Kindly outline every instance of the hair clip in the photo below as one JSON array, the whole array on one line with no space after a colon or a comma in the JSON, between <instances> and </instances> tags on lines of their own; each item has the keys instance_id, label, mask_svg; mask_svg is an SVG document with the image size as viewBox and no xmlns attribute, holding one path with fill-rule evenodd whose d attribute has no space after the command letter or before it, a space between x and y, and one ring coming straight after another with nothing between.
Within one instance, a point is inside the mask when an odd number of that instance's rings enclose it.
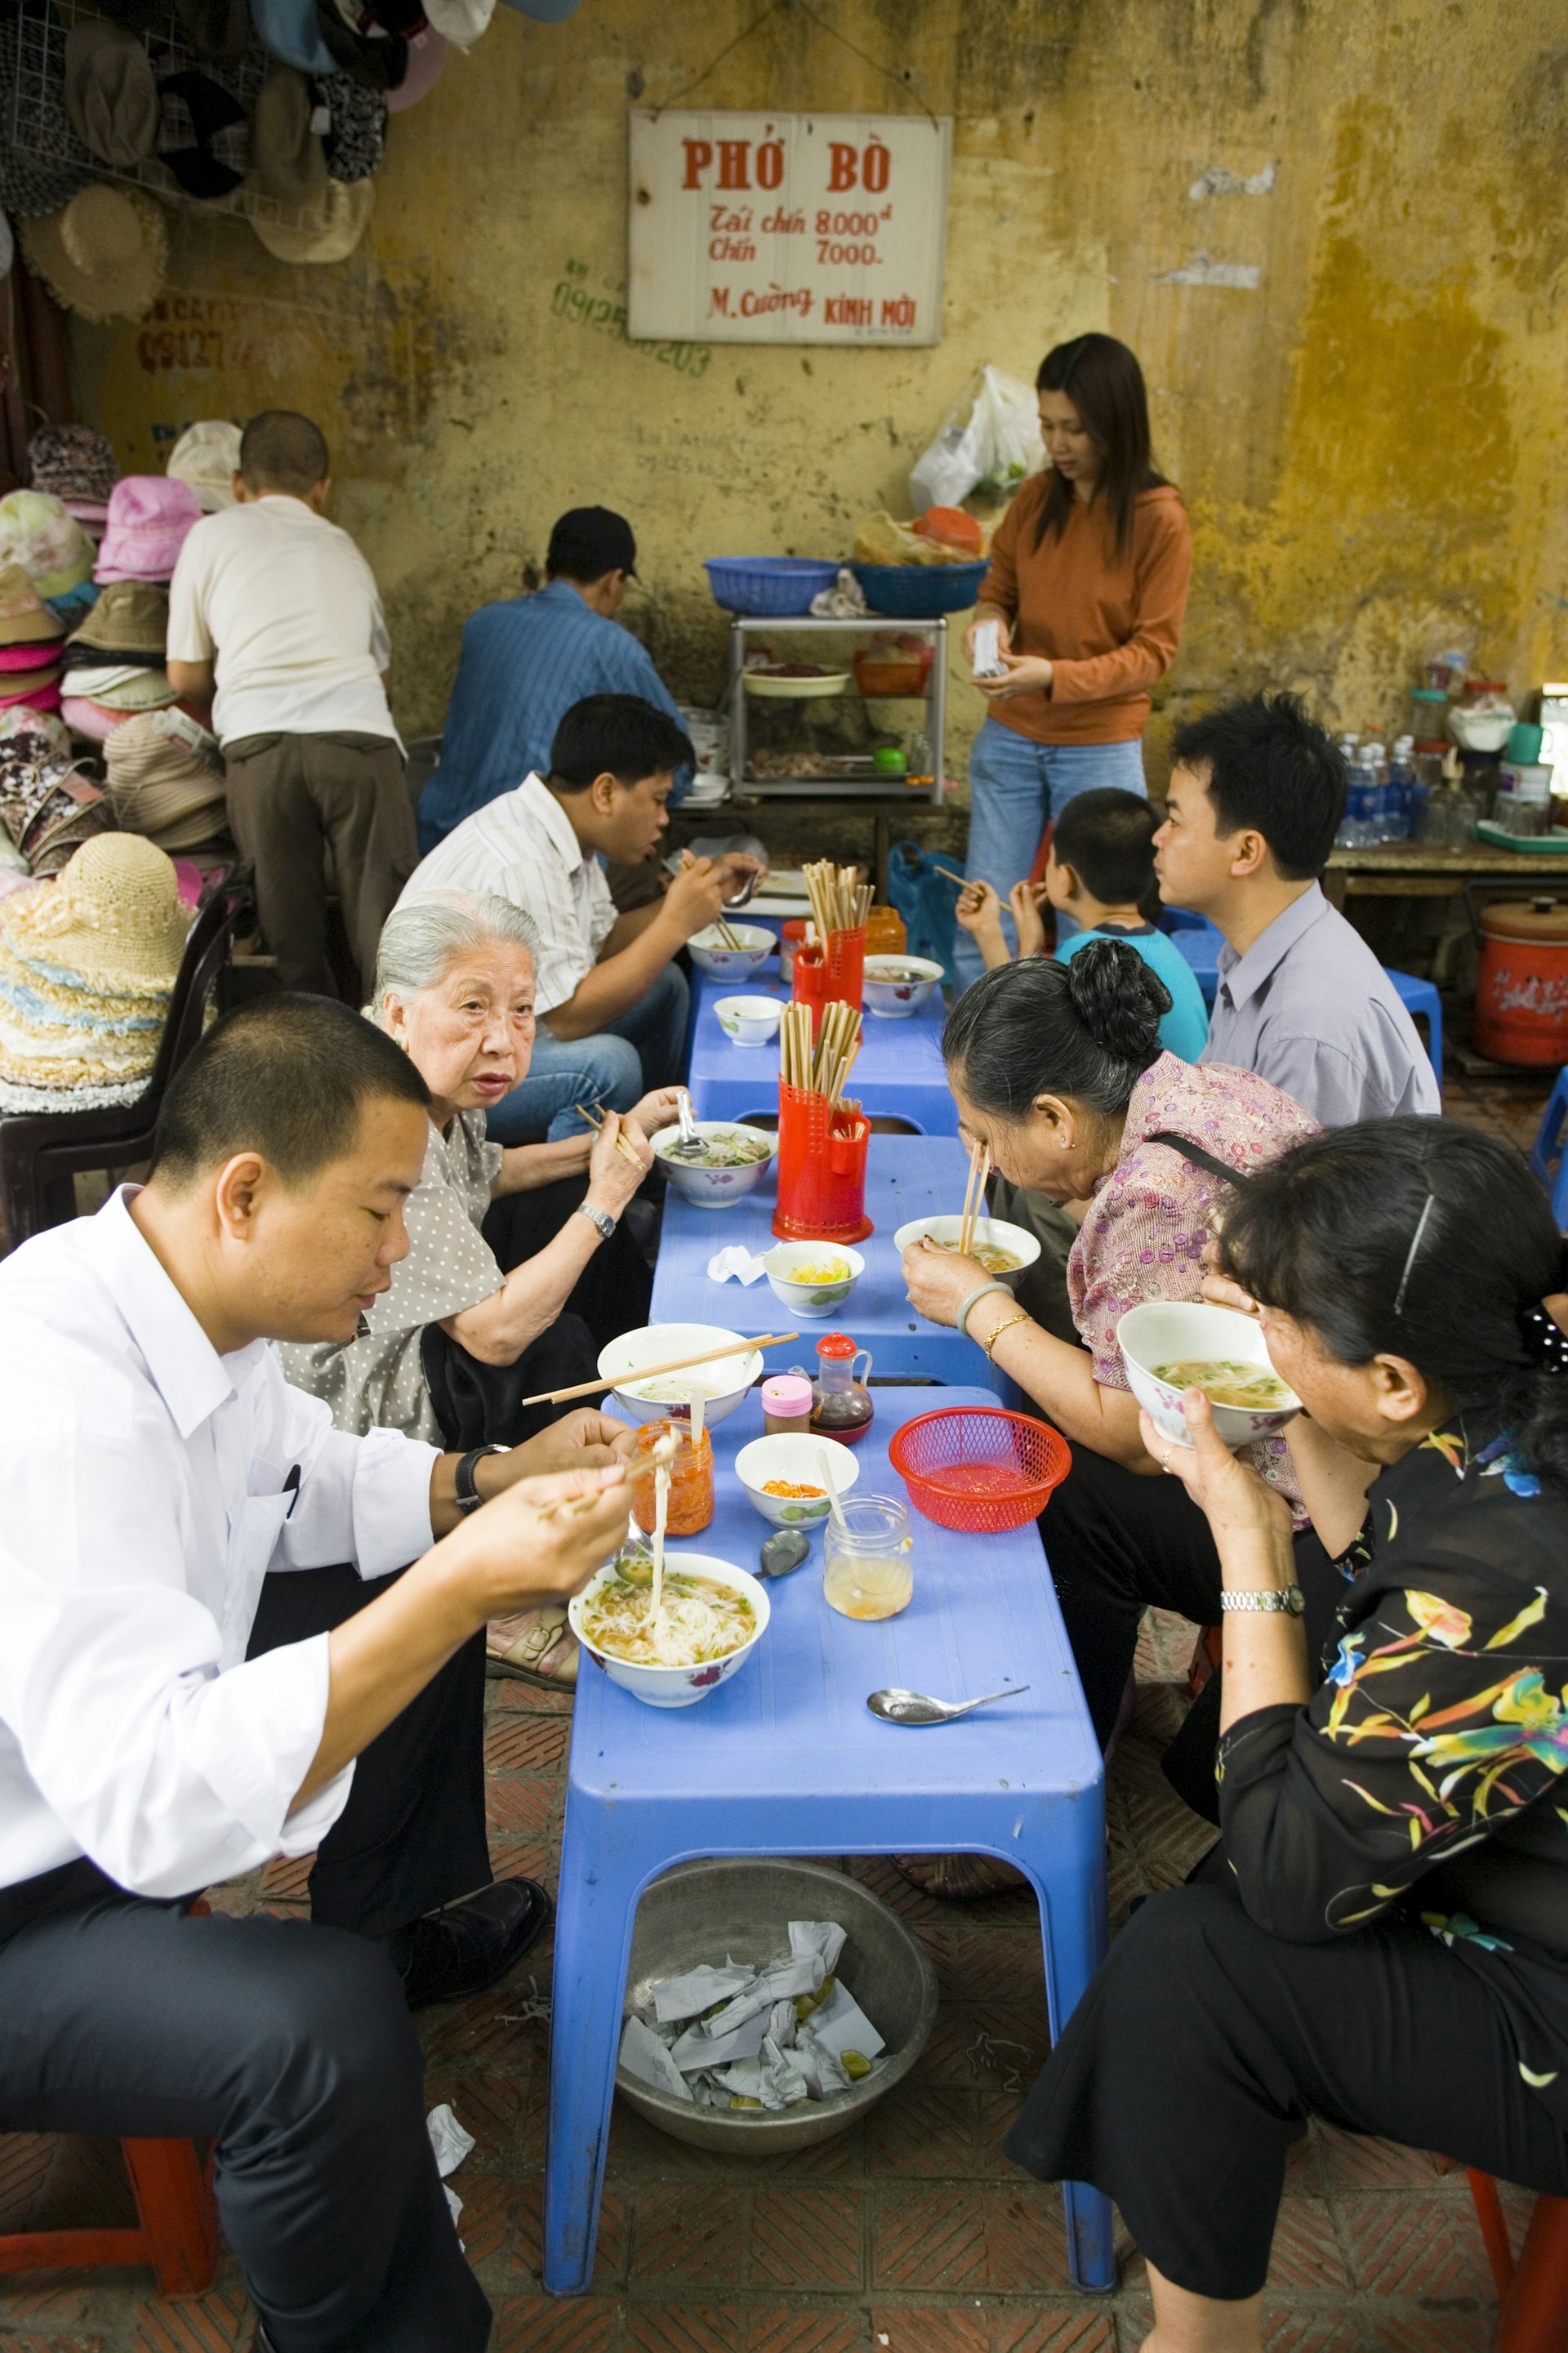
<instances>
[{"instance_id":1,"label":"hair clip","mask_svg":"<svg viewBox=\"0 0 1568 2353\"><path fill-rule=\"evenodd\" d=\"M1436 1204L1436 1194L1428 1191L1414 1232L1394 1303L1394 1314L1397 1318L1403 1313L1405 1297L1416 1257L1430 1217Z\"/></svg>"},{"instance_id":2,"label":"hair clip","mask_svg":"<svg viewBox=\"0 0 1568 2353\"><path fill-rule=\"evenodd\" d=\"M1568 1337L1542 1303L1531 1303L1517 1311L1517 1324L1526 1357L1532 1367L1552 1377L1568 1372Z\"/></svg>"}]
</instances>

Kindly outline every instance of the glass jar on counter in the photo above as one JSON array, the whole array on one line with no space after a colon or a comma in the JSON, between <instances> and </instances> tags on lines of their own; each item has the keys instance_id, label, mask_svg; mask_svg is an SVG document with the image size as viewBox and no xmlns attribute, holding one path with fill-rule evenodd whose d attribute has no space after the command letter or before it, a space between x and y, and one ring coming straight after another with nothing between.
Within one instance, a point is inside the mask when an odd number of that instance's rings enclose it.
<instances>
[{"instance_id":1,"label":"glass jar on counter","mask_svg":"<svg viewBox=\"0 0 1568 2353\"><path fill-rule=\"evenodd\" d=\"M877 1620L897 1615L908 1606L912 1595L911 1541L906 1505L891 1497L851 1495L825 1524L824 1598L836 1611L855 1620Z\"/></svg>"},{"instance_id":2,"label":"glass jar on counter","mask_svg":"<svg viewBox=\"0 0 1568 2353\"><path fill-rule=\"evenodd\" d=\"M666 1534L673 1537L696 1535L710 1526L715 1513L712 1444L705 1428L694 1437L689 1422L658 1419L638 1425L631 1466L634 1518L644 1534L654 1533L657 1504L657 1469L651 1458L655 1447L663 1437L674 1434L677 1451L668 1466L669 1484Z\"/></svg>"}]
</instances>

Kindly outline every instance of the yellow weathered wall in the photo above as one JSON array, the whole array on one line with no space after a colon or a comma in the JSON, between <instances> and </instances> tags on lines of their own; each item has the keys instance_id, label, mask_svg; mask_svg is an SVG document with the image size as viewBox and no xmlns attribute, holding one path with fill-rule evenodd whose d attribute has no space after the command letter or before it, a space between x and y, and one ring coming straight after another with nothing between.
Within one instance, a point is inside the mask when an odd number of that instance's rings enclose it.
<instances>
[{"instance_id":1,"label":"yellow weathered wall","mask_svg":"<svg viewBox=\"0 0 1568 2353\"><path fill-rule=\"evenodd\" d=\"M1563 465L1567 369L1568 18L1548 0L817 0L816 10L894 81L785 3L690 93L702 106L894 110L916 98L957 118L942 343L925 351L700 346L680 365L563 308L574 287L618 301L625 275L626 108L674 100L763 10L762 0L584 0L575 19L550 27L500 6L491 30L392 132L371 234L350 263L294 269L269 259L243 221L181 218L162 314L143 326L75 330L79 410L110 431L128 467L152 467L187 420L288 404L317 415L337 450L338 507L382 578L395 640L395 706L408 733L438 728L467 612L519 586L561 508L602 501L635 520L647 592L632 616L680 693L717 688L723 631L699 565L704 553L839 553L858 513L883 501L904 512L907 468L973 367L987 358L1026 376L1051 341L1095 326L1131 343L1150 376L1158 458L1188 498L1198 558L1186 638L1151 740L1188 703L1266 681L1302 685L1334 720L1391 725L1422 655L1458 642L1520 690L1568 670L1568 543ZM1189 194L1211 165L1244 178L1279 164L1270 194ZM1255 290L1172 278L1200 259L1256 269Z\"/></svg>"}]
</instances>

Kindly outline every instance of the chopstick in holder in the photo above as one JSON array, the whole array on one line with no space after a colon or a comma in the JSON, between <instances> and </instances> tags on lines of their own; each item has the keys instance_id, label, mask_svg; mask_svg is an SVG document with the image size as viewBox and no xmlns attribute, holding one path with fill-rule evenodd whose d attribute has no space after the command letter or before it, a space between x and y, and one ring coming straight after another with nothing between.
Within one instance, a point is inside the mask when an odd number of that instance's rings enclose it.
<instances>
[{"instance_id":1,"label":"chopstick in holder","mask_svg":"<svg viewBox=\"0 0 1568 2353\"><path fill-rule=\"evenodd\" d=\"M629 1368L606 1378L599 1378L524 1398L521 1405L565 1401L581 1396L606 1393L625 1382L637 1387L650 1380L728 1357L741 1356L798 1339L798 1332L748 1337L676 1360L651 1366Z\"/></svg>"}]
</instances>

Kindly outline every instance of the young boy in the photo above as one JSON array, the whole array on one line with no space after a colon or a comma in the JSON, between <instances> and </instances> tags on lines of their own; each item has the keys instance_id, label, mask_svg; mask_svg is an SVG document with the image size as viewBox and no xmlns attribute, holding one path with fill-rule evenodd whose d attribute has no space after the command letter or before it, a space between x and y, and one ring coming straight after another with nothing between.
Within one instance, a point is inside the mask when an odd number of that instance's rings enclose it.
<instances>
[{"instance_id":1,"label":"young boy","mask_svg":"<svg viewBox=\"0 0 1568 2353\"><path fill-rule=\"evenodd\" d=\"M1169 937L1147 920L1144 909L1157 901L1152 841L1160 818L1142 797L1124 790L1105 787L1075 795L1056 823L1043 884L1019 881L1008 895L1022 956L1041 952L1044 941L1041 899L1079 927L1056 947L1058 960L1068 960L1094 937L1124 938L1152 968L1172 996L1172 1008L1161 1022L1161 1045L1183 1059L1195 1061L1206 1042L1208 1025L1204 1001L1193 971ZM958 902L957 920L975 939L987 968L1011 960L1001 923L1001 901L989 883L972 882Z\"/></svg>"}]
</instances>

